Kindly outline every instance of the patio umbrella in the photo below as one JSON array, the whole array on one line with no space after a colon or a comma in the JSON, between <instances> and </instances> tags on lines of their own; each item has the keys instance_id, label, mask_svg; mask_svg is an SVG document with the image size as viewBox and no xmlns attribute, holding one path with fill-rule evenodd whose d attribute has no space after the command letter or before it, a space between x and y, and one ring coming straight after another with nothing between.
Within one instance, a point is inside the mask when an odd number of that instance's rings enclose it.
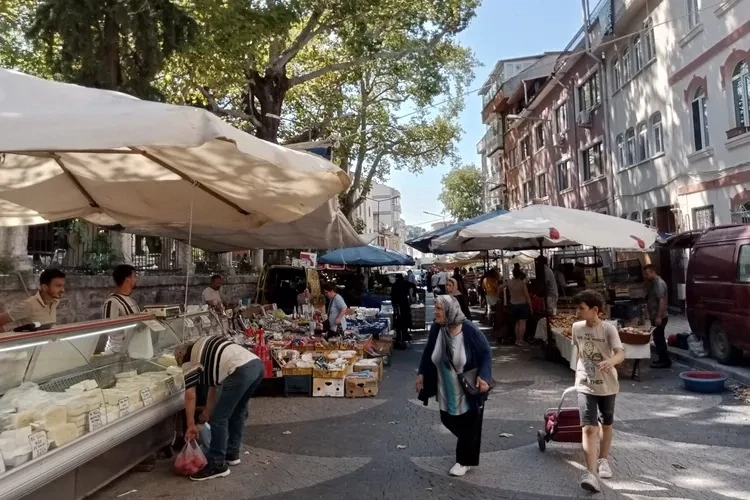
<instances>
[{"instance_id":1,"label":"patio umbrella","mask_svg":"<svg viewBox=\"0 0 750 500\"><path fill-rule=\"evenodd\" d=\"M128 228L149 228L156 233L160 229L187 232L192 225L194 240L219 238L236 231L249 231L272 223L288 223L310 215L351 184L343 170L317 155L292 150L256 138L233 127L206 110L139 100L124 94L45 80L0 68L0 227L78 218L102 225L118 224ZM340 219L337 210L318 213L323 230Z\"/></svg>"},{"instance_id":2,"label":"patio umbrella","mask_svg":"<svg viewBox=\"0 0 750 500\"><path fill-rule=\"evenodd\" d=\"M431 247L431 243L436 239L442 236L453 233L461 228L468 227L501 214L507 213L507 210L497 209L470 219L463 220L445 227L425 233L418 237L404 243L424 253L451 253L452 251L435 250Z\"/></svg>"},{"instance_id":3,"label":"patio umbrella","mask_svg":"<svg viewBox=\"0 0 750 500\"><path fill-rule=\"evenodd\" d=\"M522 250L577 245L584 245L593 247L644 250L652 246L657 236L655 229L636 222L599 213L548 205L532 205L524 208L493 217L443 236L433 241L433 248L443 251L456 251L502 249Z\"/></svg>"},{"instance_id":4,"label":"patio umbrella","mask_svg":"<svg viewBox=\"0 0 750 500\"><path fill-rule=\"evenodd\" d=\"M409 257L375 245L366 245L357 247L339 249L326 253L318 258L318 263L323 264L352 265L367 267L392 266L405 265L414 265L414 261Z\"/></svg>"}]
</instances>

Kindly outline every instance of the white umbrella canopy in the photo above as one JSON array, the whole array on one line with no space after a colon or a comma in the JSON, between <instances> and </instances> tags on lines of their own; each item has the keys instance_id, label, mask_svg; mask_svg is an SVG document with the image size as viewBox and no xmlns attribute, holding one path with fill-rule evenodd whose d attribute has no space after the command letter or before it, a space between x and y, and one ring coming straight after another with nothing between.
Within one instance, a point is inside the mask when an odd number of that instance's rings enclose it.
<instances>
[{"instance_id":1,"label":"white umbrella canopy","mask_svg":"<svg viewBox=\"0 0 750 500\"><path fill-rule=\"evenodd\" d=\"M363 246L369 241L357 233L342 213L338 209L337 202L334 198L310 214L290 223L273 223L254 230L242 231L220 228L197 226L192 226L192 234L188 222L163 225L155 228L146 226L130 228L128 230L138 234L170 237L187 242L189 239L192 246L215 252L223 252L253 249L279 249L298 248L331 249Z\"/></svg>"},{"instance_id":2,"label":"white umbrella canopy","mask_svg":"<svg viewBox=\"0 0 750 500\"><path fill-rule=\"evenodd\" d=\"M604 248L610 248L644 250L654 244L657 234L655 229L633 221L594 212L547 205L532 205L521 209L502 214L444 236L433 242L433 248L445 251L457 251L499 249L509 249L516 250L546 248L575 245L583 245Z\"/></svg>"},{"instance_id":3,"label":"white umbrella canopy","mask_svg":"<svg viewBox=\"0 0 750 500\"><path fill-rule=\"evenodd\" d=\"M103 225L119 224L127 228L150 227L155 230L187 219L191 209L196 238L209 229L246 231L271 223L288 223L312 213L350 185L349 177L341 169L319 156L293 150L258 139L227 124L208 111L196 108L144 101L119 93L48 81L13 71L0 69L0 210L0 227L36 223L79 217ZM327 223L332 224L338 220L338 213L334 211Z\"/></svg>"}]
</instances>

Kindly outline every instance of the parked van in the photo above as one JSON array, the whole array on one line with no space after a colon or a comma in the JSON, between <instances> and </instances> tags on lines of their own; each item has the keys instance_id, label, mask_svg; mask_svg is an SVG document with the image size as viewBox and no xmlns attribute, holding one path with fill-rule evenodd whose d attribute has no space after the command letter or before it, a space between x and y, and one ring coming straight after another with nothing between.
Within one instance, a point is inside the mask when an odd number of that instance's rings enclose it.
<instances>
[{"instance_id":1,"label":"parked van","mask_svg":"<svg viewBox=\"0 0 750 500\"><path fill-rule=\"evenodd\" d=\"M708 340L711 354L722 363L737 362L743 356L743 350L750 350L750 225L731 225L690 232L675 236L675 247L692 247L692 254L688 263L686 285L686 302L688 319L692 331Z\"/></svg>"}]
</instances>

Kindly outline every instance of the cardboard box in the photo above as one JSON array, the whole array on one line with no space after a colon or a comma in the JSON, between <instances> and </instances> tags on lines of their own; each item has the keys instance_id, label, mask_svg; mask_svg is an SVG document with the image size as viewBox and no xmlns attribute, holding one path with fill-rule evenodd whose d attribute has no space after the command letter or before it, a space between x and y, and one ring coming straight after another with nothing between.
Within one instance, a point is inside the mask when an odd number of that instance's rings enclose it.
<instances>
[{"instance_id":1,"label":"cardboard box","mask_svg":"<svg viewBox=\"0 0 750 500\"><path fill-rule=\"evenodd\" d=\"M379 381L383 380L383 358L373 358L375 359L363 360L354 363L353 368L353 372L371 371L375 373ZM369 362L374 362L374 365Z\"/></svg>"},{"instance_id":2,"label":"cardboard box","mask_svg":"<svg viewBox=\"0 0 750 500\"><path fill-rule=\"evenodd\" d=\"M313 390L312 397L344 397L344 379L313 378Z\"/></svg>"},{"instance_id":3,"label":"cardboard box","mask_svg":"<svg viewBox=\"0 0 750 500\"><path fill-rule=\"evenodd\" d=\"M377 396L379 388L379 381L373 376L369 376L367 377L355 375L350 375L345 380L345 394L347 398L354 398L373 397Z\"/></svg>"}]
</instances>

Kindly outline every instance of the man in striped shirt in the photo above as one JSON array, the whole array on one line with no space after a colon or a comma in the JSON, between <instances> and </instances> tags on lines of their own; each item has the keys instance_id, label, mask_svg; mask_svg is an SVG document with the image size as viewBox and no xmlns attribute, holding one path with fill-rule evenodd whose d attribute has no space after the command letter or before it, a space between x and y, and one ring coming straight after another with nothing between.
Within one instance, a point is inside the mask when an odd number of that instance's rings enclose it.
<instances>
[{"instance_id":1,"label":"man in striped shirt","mask_svg":"<svg viewBox=\"0 0 750 500\"><path fill-rule=\"evenodd\" d=\"M209 464L202 470L190 478L195 481L201 481L229 475L228 465L236 465L240 463L240 448L244 427L248 414L248 401L263 380L263 365L260 359L243 347L220 336L206 336L193 343L180 344L175 350L175 357L179 366L187 365L182 369L188 374L185 393L185 408L187 423L187 429L185 437L188 441L197 437L201 425L208 421L211 428L211 443L207 458ZM201 366L199 384L209 388L206 407L196 423L195 411L196 407L195 366ZM217 386L221 386L221 392L217 391Z\"/></svg>"},{"instance_id":2,"label":"man in striped shirt","mask_svg":"<svg viewBox=\"0 0 750 500\"><path fill-rule=\"evenodd\" d=\"M140 308L131 295L137 283L137 273L135 268L130 265L123 264L117 266L112 274L116 285L115 292L106 299L103 306L103 319L111 319L140 313ZM106 345L105 353L121 353L125 338L125 333L121 331L109 335Z\"/></svg>"}]
</instances>

